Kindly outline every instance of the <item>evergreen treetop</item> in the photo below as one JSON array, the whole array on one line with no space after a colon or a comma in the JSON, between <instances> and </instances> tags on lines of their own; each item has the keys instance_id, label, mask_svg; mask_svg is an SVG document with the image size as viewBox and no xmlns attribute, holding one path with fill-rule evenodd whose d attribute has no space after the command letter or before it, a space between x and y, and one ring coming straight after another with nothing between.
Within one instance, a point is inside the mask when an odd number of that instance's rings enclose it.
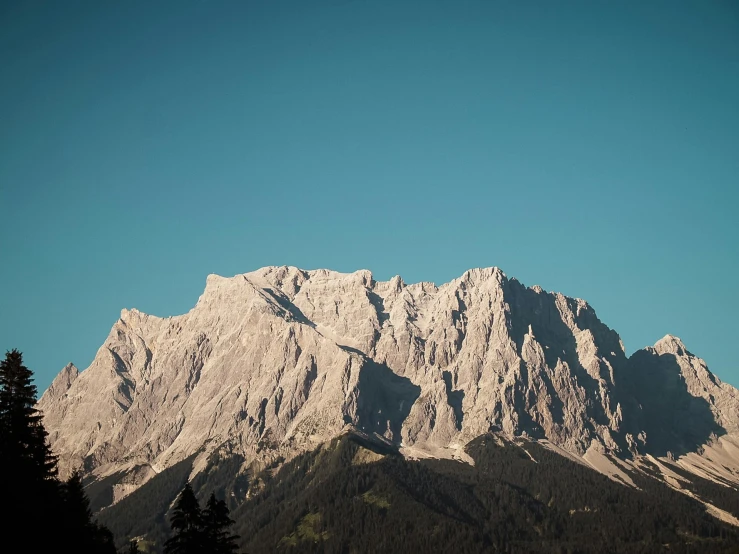
<instances>
[{"instance_id":1,"label":"evergreen treetop","mask_svg":"<svg viewBox=\"0 0 739 554\"><path fill-rule=\"evenodd\" d=\"M0 362L0 456L4 470L18 479L28 483L55 480L57 473L57 462L48 445L46 431L42 423L42 414L35 408L37 390L32 378L32 372L23 363L22 355L17 349L7 351L5 359Z\"/></svg>"},{"instance_id":2,"label":"evergreen treetop","mask_svg":"<svg viewBox=\"0 0 739 554\"><path fill-rule=\"evenodd\" d=\"M212 493L207 503L205 509L201 510L191 486L187 483L180 494L174 508L170 522L174 534L164 545L164 554L235 554L238 550L236 542L239 537L230 533L228 529L235 523L230 517L228 508L223 500L218 500Z\"/></svg>"},{"instance_id":3,"label":"evergreen treetop","mask_svg":"<svg viewBox=\"0 0 739 554\"><path fill-rule=\"evenodd\" d=\"M190 485L188 482L179 496L174 508L170 522L174 534L164 545L164 554L203 554L203 523L201 509Z\"/></svg>"},{"instance_id":4,"label":"evergreen treetop","mask_svg":"<svg viewBox=\"0 0 739 554\"><path fill-rule=\"evenodd\" d=\"M214 554L234 554L238 549L236 542L239 537L229 532L229 528L235 523L230 517L229 511L225 501L216 499L215 495L212 492L205 509L203 513L204 526L208 545L212 548L211 552Z\"/></svg>"}]
</instances>

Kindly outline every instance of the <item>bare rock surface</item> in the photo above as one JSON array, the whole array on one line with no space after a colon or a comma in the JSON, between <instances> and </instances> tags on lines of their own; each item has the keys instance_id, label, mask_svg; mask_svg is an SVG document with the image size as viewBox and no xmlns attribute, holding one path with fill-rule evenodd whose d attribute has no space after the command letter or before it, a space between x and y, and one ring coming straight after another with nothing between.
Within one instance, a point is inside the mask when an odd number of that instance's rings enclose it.
<instances>
[{"instance_id":1,"label":"bare rock surface","mask_svg":"<svg viewBox=\"0 0 739 554\"><path fill-rule=\"evenodd\" d=\"M352 428L377 436L415 455L444 451L457 458L466 442L486 432L528 436L586 460L599 460L606 454L626 458L651 455L683 459L685 469L711 474L705 448L720 451L724 470L739 483L738 437L739 433L739 391L721 381L675 337L669 336L627 358L618 334L604 325L585 301L525 286L496 268L474 269L439 287L431 283L405 284L400 277L378 283L367 270L346 274L325 270L306 271L292 267L270 267L229 278L211 275L195 307L184 315L162 318L124 309L89 368L79 373L72 364L64 368L39 402L63 476L77 466L100 477L122 471L143 476L126 484L128 492L150 476L194 454L218 450L243 456L247 463L266 464L291 457Z\"/></svg>"}]
</instances>

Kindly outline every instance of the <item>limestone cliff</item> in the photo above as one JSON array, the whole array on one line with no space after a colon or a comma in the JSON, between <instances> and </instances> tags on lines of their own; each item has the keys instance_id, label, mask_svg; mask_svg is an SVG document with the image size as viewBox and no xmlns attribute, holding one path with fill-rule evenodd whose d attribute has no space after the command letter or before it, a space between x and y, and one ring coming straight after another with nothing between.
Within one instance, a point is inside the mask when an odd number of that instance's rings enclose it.
<instances>
[{"instance_id":1,"label":"limestone cliff","mask_svg":"<svg viewBox=\"0 0 739 554\"><path fill-rule=\"evenodd\" d=\"M400 277L377 283L368 270L347 274L324 270L306 271L291 267L269 267L230 278L209 275L203 294L189 313L165 319L125 309L89 368L78 374L74 366L66 366L39 402L63 474L78 466L99 476L125 470L147 476L192 455L219 450L242 455L247 463L266 463L290 457L353 427L404 448L430 451L456 448L484 433L492 431L541 439L580 457L593 449L629 459L644 454L686 456L739 433L739 392L719 380L673 336L627 358L618 334L604 325L585 301L525 286L496 268L474 269L439 287L429 283L405 284ZM739 483L739 455L728 458Z\"/></svg>"}]
</instances>

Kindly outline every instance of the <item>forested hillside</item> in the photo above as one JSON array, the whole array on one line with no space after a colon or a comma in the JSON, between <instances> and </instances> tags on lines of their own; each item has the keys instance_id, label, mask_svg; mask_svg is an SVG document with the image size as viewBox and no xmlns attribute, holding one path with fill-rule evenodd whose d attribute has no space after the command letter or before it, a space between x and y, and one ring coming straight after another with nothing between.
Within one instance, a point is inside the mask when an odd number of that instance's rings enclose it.
<instances>
[{"instance_id":1,"label":"forested hillside","mask_svg":"<svg viewBox=\"0 0 739 554\"><path fill-rule=\"evenodd\" d=\"M623 486L590 469L531 442L512 443L493 436L480 437L468 446L476 466L449 460L407 461L396 455L387 455L375 462L356 438L346 437L293 461L272 478L266 477L265 490L236 510L237 528L246 551L254 553L278 551L339 552L401 552L424 551L483 552L737 552L739 541L738 531L706 514L703 506L648 476L631 475L640 490Z\"/></svg>"},{"instance_id":2,"label":"forested hillside","mask_svg":"<svg viewBox=\"0 0 739 554\"><path fill-rule=\"evenodd\" d=\"M203 502L210 490L227 494L242 551L254 554L272 552L511 552L598 552L639 553L738 552L739 530L708 515L704 506L645 474L633 472L629 475L639 489L624 486L585 466L544 448L538 443L519 440L512 442L495 435L481 436L466 447L476 465L447 460L405 460L390 447L353 434L340 437L284 465L279 471L265 470L248 478L236 475L237 460L214 459L207 472L193 480L193 487ZM101 512L101 520L120 536L133 533L150 537L145 546L156 553L170 530L164 517L146 521L141 516L147 505L156 508L165 498L171 505L185 481L190 464L183 463L170 475L165 472L115 506ZM727 511L735 511L736 490L712 484ZM249 490L249 498L240 505L237 499Z\"/></svg>"}]
</instances>

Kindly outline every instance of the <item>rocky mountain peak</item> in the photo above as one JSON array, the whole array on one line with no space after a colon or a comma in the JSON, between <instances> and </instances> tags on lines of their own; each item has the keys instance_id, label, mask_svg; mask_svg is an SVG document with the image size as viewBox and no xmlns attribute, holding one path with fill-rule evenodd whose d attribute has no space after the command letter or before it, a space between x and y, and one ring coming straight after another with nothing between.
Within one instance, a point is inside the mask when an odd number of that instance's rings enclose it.
<instances>
[{"instance_id":1,"label":"rocky mountain peak","mask_svg":"<svg viewBox=\"0 0 739 554\"><path fill-rule=\"evenodd\" d=\"M79 369L71 362L66 365L54 379L49 387L42 396L42 401L50 401L57 400L67 393L67 392L79 375Z\"/></svg>"},{"instance_id":2,"label":"rocky mountain peak","mask_svg":"<svg viewBox=\"0 0 739 554\"><path fill-rule=\"evenodd\" d=\"M39 403L63 472L82 465L100 476L142 467L166 468L188 457L224 450L242 457L245 464L268 464L290 458L350 428L414 452L448 452L490 431L545 441L579 457L597 451L625 457L647 453L688 453L713 437L739 429L739 397L736 390L718 381L700 359L693 357L676 337L669 336L627 359L618 333L604 325L587 302L522 284L495 267L472 269L447 284L405 283L400 276L376 282L368 269L350 273L271 266L229 278L209 274L203 293L188 314L162 318L124 309L90 367L77 376L76 368L63 370Z\"/></svg>"},{"instance_id":3,"label":"rocky mountain peak","mask_svg":"<svg viewBox=\"0 0 739 554\"><path fill-rule=\"evenodd\" d=\"M664 354L673 354L677 356L683 356L689 354L684 344L681 339L673 335L668 334L654 344L654 348L657 353L661 355Z\"/></svg>"}]
</instances>

